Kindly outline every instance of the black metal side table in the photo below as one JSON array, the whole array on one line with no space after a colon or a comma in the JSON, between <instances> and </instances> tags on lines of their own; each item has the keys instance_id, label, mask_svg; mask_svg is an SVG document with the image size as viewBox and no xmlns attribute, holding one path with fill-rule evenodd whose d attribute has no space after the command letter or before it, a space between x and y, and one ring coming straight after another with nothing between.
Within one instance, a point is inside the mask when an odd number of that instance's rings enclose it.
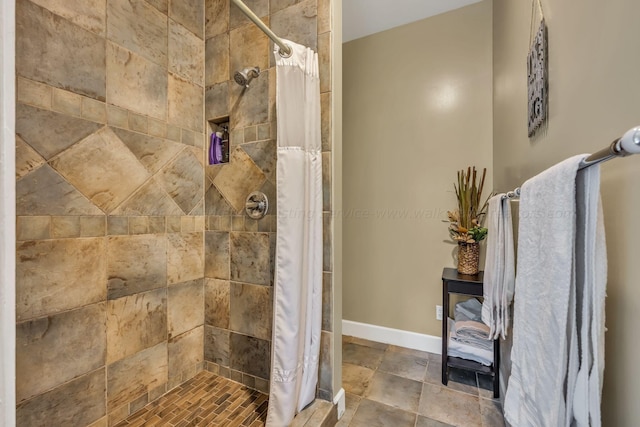
<instances>
[{"instance_id":1,"label":"black metal side table","mask_svg":"<svg viewBox=\"0 0 640 427\"><path fill-rule=\"evenodd\" d=\"M449 294L454 293L475 296L483 296L483 272L480 272L476 275L465 275L458 273L457 269L453 268L444 268L442 276L443 286L443 309L442 332L442 381L443 385L447 385L448 381L448 368L452 367L471 371L491 376L493 379L493 394L494 398L499 398L499 339L494 341L494 358L492 366L486 366L477 362L460 358L449 356L447 352L448 346L448 338L449 330L448 323L450 299Z\"/></svg>"}]
</instances>

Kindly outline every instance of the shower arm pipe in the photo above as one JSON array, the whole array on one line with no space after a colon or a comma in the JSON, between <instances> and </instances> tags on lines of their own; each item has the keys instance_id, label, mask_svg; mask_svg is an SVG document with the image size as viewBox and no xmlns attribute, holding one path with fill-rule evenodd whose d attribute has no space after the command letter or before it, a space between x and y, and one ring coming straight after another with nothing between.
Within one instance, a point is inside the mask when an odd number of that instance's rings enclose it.
<instances>
[{"instance_id":1,"label":"shower arm pipe","mask_svg":"<svg viewBox=\"0 0 640 427\"><path fill-rule=\"evenodd\" d=\"M582 160L577 170L582 170L594 165L619 157L625 157L634 154L640 153L640 126L636 126L628 131L621 137L615 140L608 146L594 153ZM502 200L509 199L517 199L520 195L520 186L502 196Z\"/></svg>"},{"instance_id":2,"label":"shower arm pipe","mask_svg":"<svg viewBox=\"0 0 640 427\"><path fill-rule=\"evenodd\" d=\"M265 25L259 17L247 6L240 0L231 0L231 2L237 6L253 23L257 26L275 43L280 47L281 56L289 57L292 53L291 47L283 42L269 27Z\"/></svg>"}]
</instances>

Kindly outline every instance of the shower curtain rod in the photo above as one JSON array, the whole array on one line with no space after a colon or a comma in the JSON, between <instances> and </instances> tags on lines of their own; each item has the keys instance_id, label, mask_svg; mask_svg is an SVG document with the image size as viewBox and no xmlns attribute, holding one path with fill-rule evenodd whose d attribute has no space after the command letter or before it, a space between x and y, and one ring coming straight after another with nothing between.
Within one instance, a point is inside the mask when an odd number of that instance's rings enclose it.
<instances>
[{"instance_id":1,"label":"shower curtain rod","mask_svg":"<svg viewBox=\"0 0 640 427\"><path fill-rule=\"evenodd\" d=\"M255 24L275 43L280 47L280 55L284 57L288 57L292 55L292 50L290 46L286 44L268 27L264 24L260 18L247 6L240 0L231 0L231 2L237 6L251 21Z\"/></svg>"},{"instance_id":2,"label":"shower curtain rod","mask_svg":"<svg viewBox=\"0 0 640 427\"><path fill-rule=\"evenodd\" d=\"M579 170L619 157L625 157L634 154L640 153L640 125L629 130L621 137L613 141L609 146L594 153L582 160L577 170ZM514 199L520 197L520 186L502 196L502 199Z\"/></svg>"}]
</instances>

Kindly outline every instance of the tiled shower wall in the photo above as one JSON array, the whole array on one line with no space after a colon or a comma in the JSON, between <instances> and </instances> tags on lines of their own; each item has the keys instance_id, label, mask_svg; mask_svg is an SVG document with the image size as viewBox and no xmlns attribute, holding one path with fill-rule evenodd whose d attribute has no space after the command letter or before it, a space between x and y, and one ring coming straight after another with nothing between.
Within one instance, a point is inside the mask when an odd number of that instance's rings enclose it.
<instances>
[{"instance_id":1,"label":"tiled shower wall","mask_svg":"<svg viewBox=\"0 0 640 427\"><path fill-rule=\"evenodd\" d=\"M17 234L17 425L111 425L171 388L189 378L203 368L204 270L204 5L203 1L133 0L18 0L16 7L17 43Z\"/></svg>"},{"instance_id":2,"label":"tiled shower wall","mask_svg":"<svg viewBox=\"0 0 640 427\"><path fill-rule=\"evenodd\" d=\"M276 152L275 71L272 42L228 0L207 0L205 32L205 120L217 122L230 117L231 160L229 164L206 166L205 203L206 224L205 241L206 264L205 271L205 356L207 369L266 392L269 379L273 301L273 276L276 229ZM331 155L330 0L247 0L246 4L279 36L306 45L319 52L321 77L324 222L324 256L323 323L319 396L329 400L333 397L331 382L332 369L331 350L333 343L331 313L332 291L331 228ZM270 203L268 216L254 221L244 214L244 201L251 192L260 190L267 194ZM261 75L252 81L249 88L240 87L233 80L234 71L256 66L260 67Z\"/></svg>"}]
</instances>

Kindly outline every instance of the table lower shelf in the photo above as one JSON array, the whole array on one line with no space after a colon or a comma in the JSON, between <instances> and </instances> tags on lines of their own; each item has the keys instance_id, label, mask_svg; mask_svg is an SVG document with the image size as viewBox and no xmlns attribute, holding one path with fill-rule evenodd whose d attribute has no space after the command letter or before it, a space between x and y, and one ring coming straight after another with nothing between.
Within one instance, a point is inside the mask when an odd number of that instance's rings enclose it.
<instances>
[{"instance_id":1,"label":"table lower shelf","mask_svg":"<svg viewBox=\"0 0 640 427\"><path fill-rule=\"evenodd\" d=\"M465 359L451 356L447 356L447 366L450 367L473 371L486 375L495 376L495 371L493 366L487 366L475 361Z\"/></svg>"}]
</instances>

